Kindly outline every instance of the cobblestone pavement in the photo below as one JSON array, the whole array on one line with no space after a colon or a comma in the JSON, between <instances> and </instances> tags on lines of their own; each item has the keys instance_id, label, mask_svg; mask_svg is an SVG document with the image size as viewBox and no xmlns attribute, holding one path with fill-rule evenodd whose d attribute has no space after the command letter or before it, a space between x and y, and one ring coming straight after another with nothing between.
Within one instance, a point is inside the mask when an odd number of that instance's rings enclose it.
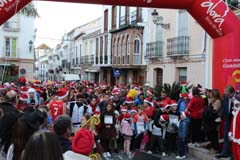
<instances>
[{"instance_id":1,"label":"cobblestone pavement","mask_svg":"<svg viewBox=\"0 0 240 160\"><path fill-rule=\"evenodd\" d=\"M119 154L112 154L112 157L103 159L106 160L131 160L134 158L129 159L127 155ZM175 157L175 155L168 155L170 156L162 157L161 156L161 160L176 160ZM187 155L187 158L184 160L198 160L198 159L191 157L193 156Z\"/></svg>"}]
</instances>

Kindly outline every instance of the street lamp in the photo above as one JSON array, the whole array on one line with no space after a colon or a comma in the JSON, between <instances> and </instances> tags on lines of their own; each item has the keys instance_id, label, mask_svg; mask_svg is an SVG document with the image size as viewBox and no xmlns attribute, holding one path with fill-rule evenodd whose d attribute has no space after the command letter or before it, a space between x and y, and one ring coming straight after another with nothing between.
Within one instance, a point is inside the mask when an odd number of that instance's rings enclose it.
<instances>
[{"instance_id":1,"label":"street lamp","mask_svg":"<svg viewBox=\"0 0 240 160\"><path fill-rule=\"evenodd\" d=\"M156 9L154 9L151 15L152 15L153 23L159 25L164 29L170 29L170 23L164 24L163 22L162 24L163 18L164 17L159 16L159 15Z\"/></svg>"},{"instance_id":2,"label":"street lamp","mask_svg":"<svg viewBox=\"0 0 240 160\"><path fill-rule=\"evenodd\" d=\"M33 46L33 41L31 39L29 42L29 52L31 53Z\"/></svg>"}]
</instances>

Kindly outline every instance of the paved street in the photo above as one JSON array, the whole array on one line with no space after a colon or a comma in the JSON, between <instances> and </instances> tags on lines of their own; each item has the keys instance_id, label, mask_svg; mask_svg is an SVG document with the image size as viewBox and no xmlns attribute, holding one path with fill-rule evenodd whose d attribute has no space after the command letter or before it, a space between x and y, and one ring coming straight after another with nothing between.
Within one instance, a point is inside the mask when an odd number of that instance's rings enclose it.
<instances>
[{"instance_id":1,"label":"paved street","mask_svg":"<svg viewBox=\"0 0 240 160\"><path fill-rule=\"evenodd\" d=\"M112 157L110 158L103 159L106 160L130 160L128 157L128 156L121 154L112 154ZM172 156L161 157L161 160L177 160L174 158L176 157L172 155ZM199 160L195 158L194 158L189 155L186 156L188 157L184 160Z\"/></svg>"}]
</instances>

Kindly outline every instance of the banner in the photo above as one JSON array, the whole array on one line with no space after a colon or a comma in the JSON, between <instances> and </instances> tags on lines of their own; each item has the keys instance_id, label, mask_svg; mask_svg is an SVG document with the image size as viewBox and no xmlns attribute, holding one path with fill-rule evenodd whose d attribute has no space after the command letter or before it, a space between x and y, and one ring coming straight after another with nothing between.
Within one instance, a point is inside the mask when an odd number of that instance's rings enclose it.
<instances>
[{"instance_id":1,"label":"banner","mask_svg":"<svg viewBox=\"0 0 240 160\"><path fill-rule=\"evenodd\" d=\"M51 1L60 2L87 3L98 4L112 5L135 6L141 7L160 8L185 9L191 14L206 31L214 39L213 54L213 63L212 61L213 69L213 88L219 88L222 92L224 87L228 84L235 85L236 89L240 89L240 45L237 43L240 42L240 22L237 17L226 4L224 1L220 0L63 0L53 0ZM29 0L0 0L0 25L2 24L12 16L19 10L31 1Z\"/></svg>"}]
</instances>

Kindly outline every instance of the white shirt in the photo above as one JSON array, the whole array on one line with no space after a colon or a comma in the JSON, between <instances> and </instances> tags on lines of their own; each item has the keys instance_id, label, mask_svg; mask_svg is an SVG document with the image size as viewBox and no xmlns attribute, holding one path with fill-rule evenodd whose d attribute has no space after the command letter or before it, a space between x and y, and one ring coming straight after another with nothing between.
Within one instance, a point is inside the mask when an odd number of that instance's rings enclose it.
<instances>
[{"instance_id":1,"label":"white shirt","mask_svg":"<svg viewBox=\"0 0 240 160\"><path fill-rule=\"evenodd\" d=\"M84 111L84 106L85 104L80 107L79 108L76 102L75 103L73 109L72 115L71 120L72 118L72 123L79 123L81 119L82 115L83 117ZM87 106L86 106L87 108L86 113L92 114L92 110L91 107ZM70 102L67 107L70 111Z\"/></svg>"},{"instance_id":2,"label":"white shirt","mask_svg":"<svg viewBox=\"0 0 240 160\"><path fill-rule=\"evenodd\" d=\"M7 156L6 160L12 160L13 158L13 151L14 147L13 144L11 144L8 150L7 155Z\"/></svg>"}]
</instances>

